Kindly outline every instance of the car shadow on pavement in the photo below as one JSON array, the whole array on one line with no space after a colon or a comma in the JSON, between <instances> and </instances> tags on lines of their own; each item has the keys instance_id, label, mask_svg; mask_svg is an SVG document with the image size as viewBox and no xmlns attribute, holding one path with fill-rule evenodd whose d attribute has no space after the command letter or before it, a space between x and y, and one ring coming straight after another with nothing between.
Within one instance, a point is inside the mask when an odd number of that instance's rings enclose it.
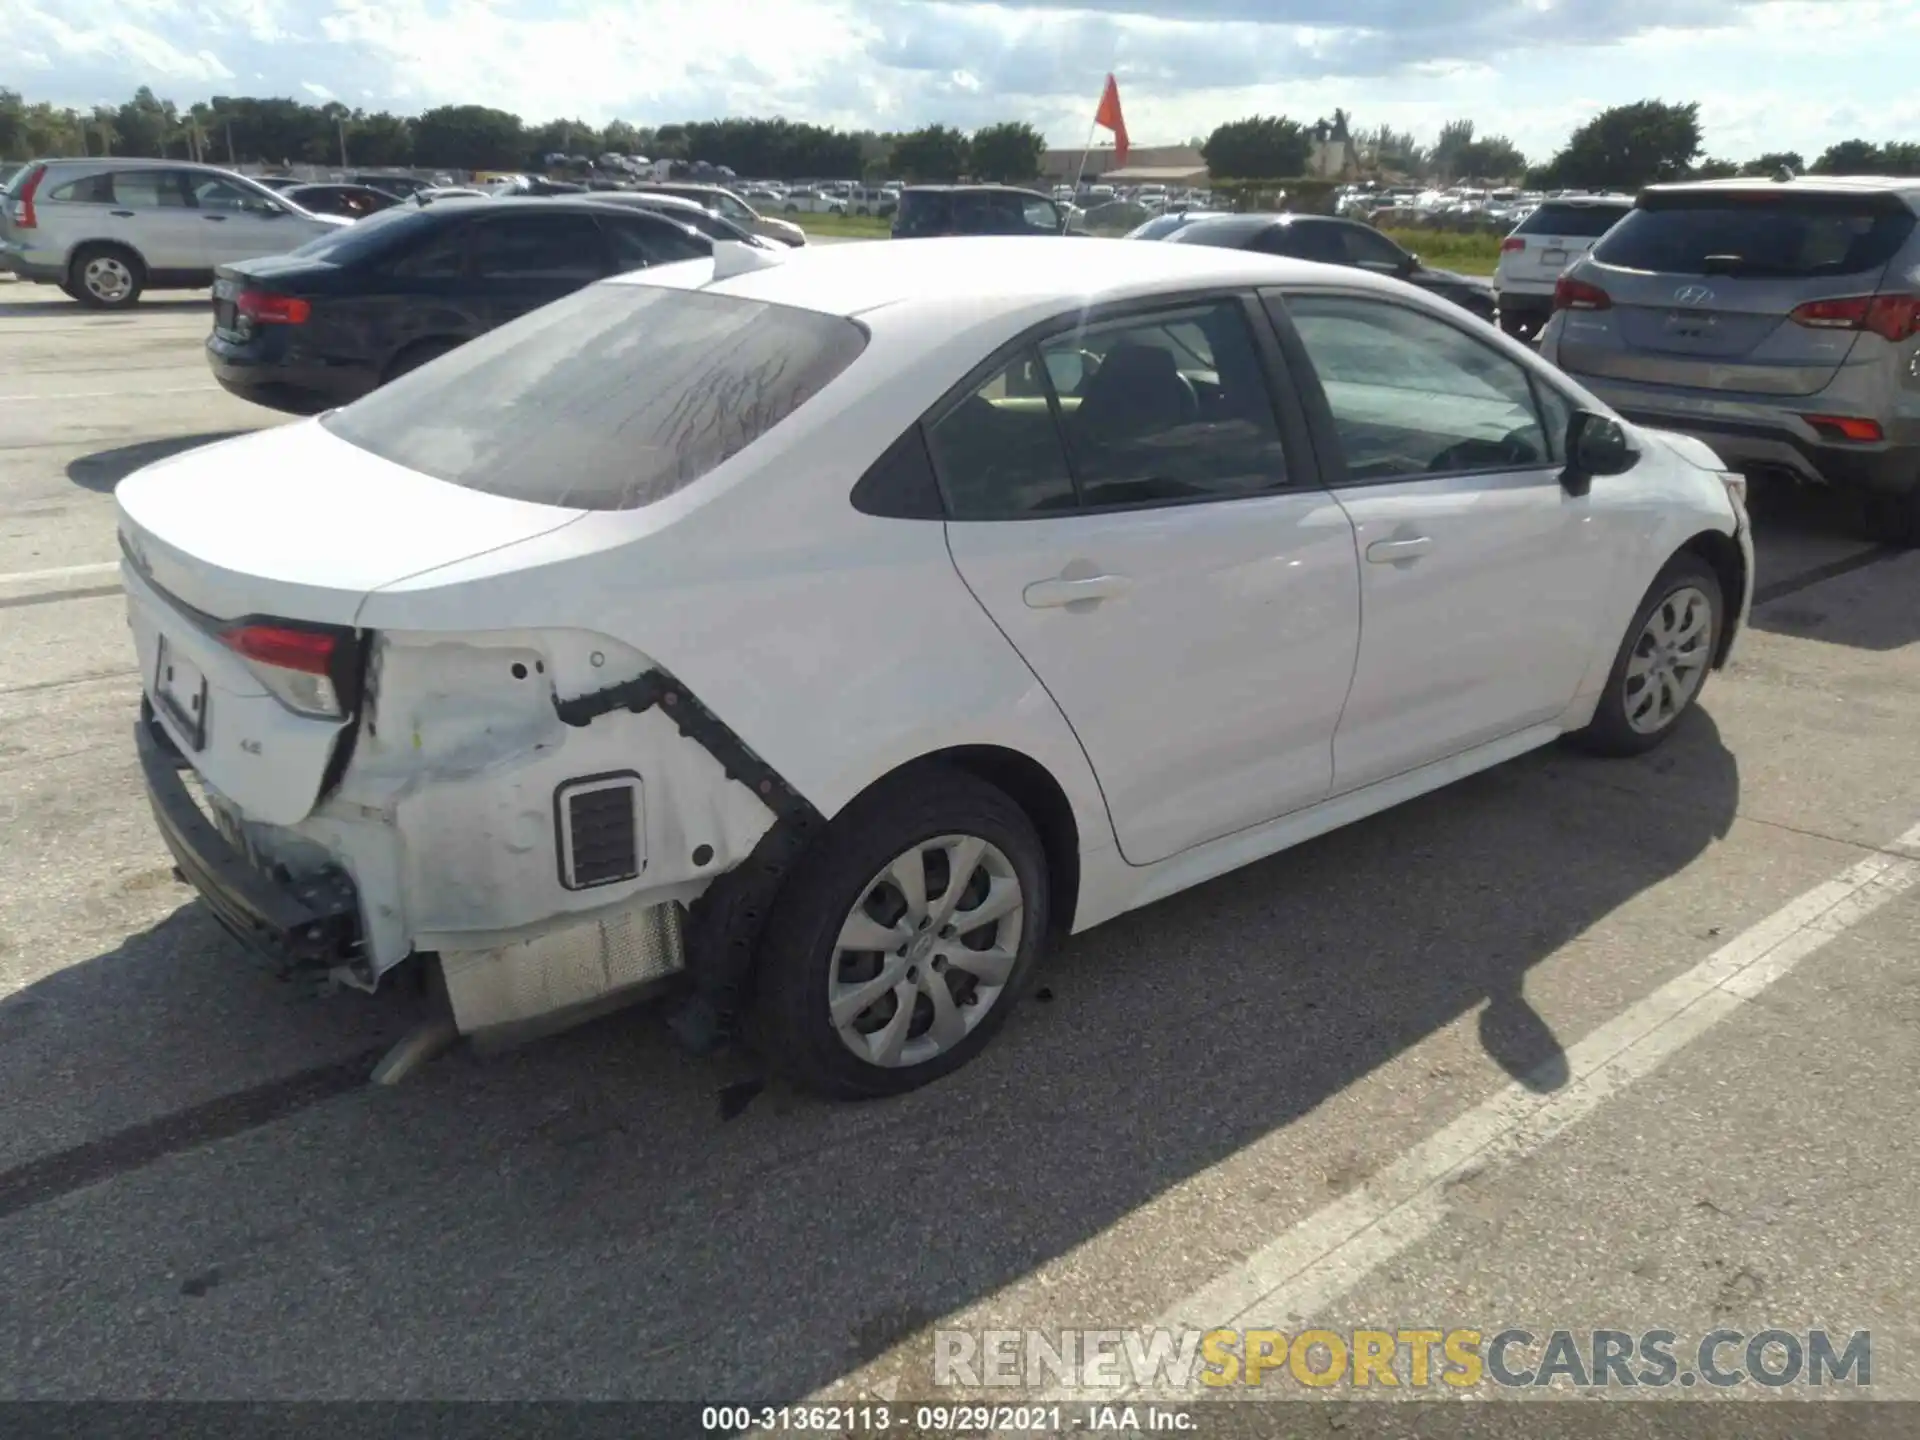
<instances>
[{"instance_id":1,"label":"car shadow on pavement","mask_svg":"<svg viewBox=\"0 0 1920 1440\"><path fill-rule=\"evenodd\" d=\"M145 466L197 448L253 432L247 430L223 430L140 442L75 457L66 467L67 479L80 487L98 493L109 493L126 477Z\"/></svg>"},{"instance_id":2,"label":"car shadow on pavement","mask_svg":"<svg viewBox=\"0 0 1920 1440\"><path fill-rule=\"evenodd\" d=\"M211 302L206 294L197 299L156 300L144 299L130 309L115 311L92 309L71 301L51 287L43 292L45 299L34 301L0 301L0 318L65 316L106 322L111 321L125 322L141 314L156 313L208 313Z\"/></svg>"},{"instance_id":3,"label":"car shadow on pavement","mask_svg":"<svg viewBox=\"0 0 1920 1440\"><path fill-rule=\"evenodd\" d=\"M1383 1131L1351 1125L1238 1203L1263 1235L1354 1187L1405 1144L1514 1077L1538 1091L1567 1083L1564 1041L1525 996L1532 968L1691 863L1733 825L1739 770L1707 711L1695 711L1659 753L1608 763L1552 747L1112 922L1069 942L992 1047L949 1079L884 1104L826 1105L775 1083L745 1108L724 1104L728 1067L679 1053L654 1012L633 1011L490 1060L459 1050L391 1091L327 1080L326 1069L392 1031L406 1008L350 995L313 1006L243 972L196 904L116 950L0 1000L0 1056L10 1093L33 1089L83 1112L93 1147L78 1160L14 1154L0 1181L15 1328L0 1323L0 1353L41 1392L91 1386L184 1397L797 1399L904 1344L902 1399L932 1397L927 1333L939 1320L1122 1228L1135 1212L1295 1126L1338 1123L1315 1113L1476 1010L1490 1074L1452 1037L1417 1079L1381 1077L1365 1100ZM1673 957L1561 958L1613 1013L1695 955L1690 929ZM260 1097L198 1120L141 1113L142 1106L205 1107L232 1091ZM315 1099L301 1106L262 1077L318 1075ZM24 1204L3 1202L23 1163L40 1167ZM1117 1317L1045 1314L1027 1323L1108 1325Z\"/></svg>"},{"instance_id":4,"label":"car shadow on pavement","mask_svg":"<svg viewBox=\"0 0 1920 1440\"><path fill-rule=\"evenodd\" d=\"M1867 541L1858 497L1785 484L1755 484L1751 496L1757 569L1752 625L1755 630L1875 651L1895 650L1920 640L1920 562L1908 551Z\"/></svg>"}]
</instances>

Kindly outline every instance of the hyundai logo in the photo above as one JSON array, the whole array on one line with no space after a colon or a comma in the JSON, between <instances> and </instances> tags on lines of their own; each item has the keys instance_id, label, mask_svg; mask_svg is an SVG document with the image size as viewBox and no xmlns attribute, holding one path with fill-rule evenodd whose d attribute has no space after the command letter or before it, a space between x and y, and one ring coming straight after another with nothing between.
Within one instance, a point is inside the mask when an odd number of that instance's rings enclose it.
<instances>
[{"instance_id":1,"label":"hyundai logo","mask_svg":"<svg viewBox=\"0 0 1920 1440\"><path fill-rule=\"evenodd\" d=\"M1690 285L1679 288L1672 297L1676 303L1686 306L1701 306L1713 300L1714 292L1708 287L1701 285Z\"/></svg>"}]
</instances>

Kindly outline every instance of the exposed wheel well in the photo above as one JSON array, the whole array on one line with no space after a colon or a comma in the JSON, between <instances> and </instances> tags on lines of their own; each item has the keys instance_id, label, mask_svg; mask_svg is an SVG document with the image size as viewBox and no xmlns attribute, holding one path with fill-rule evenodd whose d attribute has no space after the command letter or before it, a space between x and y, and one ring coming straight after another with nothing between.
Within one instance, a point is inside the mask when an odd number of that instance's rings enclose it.
<instances>
[{"instance_id":1,"label":"exposed wheel well","mask_svg":"<svg viewBox=\"0 0 1920 1440\"><path fill-rule=\"evenodd\" d=\"M1071 804L1061 786L1044 766L1017 751L995 746L966 746L928 754L923 760L951 764L1002 790L1023 808L1039 832L1046 851L1051 894L1049 947L1062 943L1070 933L1077 906L1080 878L1079 859L1080 839Z\"/></svg>"},{"instance_id":2,"label":"exposed wheel well","mask_svg":"<svg viewBox=\"0 0 1920 1440\"><path fill-rule=\"evenodd\" d=\"M1712 568L1721 585L1723 600L1730 610L1738 605L1746 584L1746 560L1738 544L1732 537L1717 531L1705 531L1693 537L1680 548L1682 552L1698 556ZM1734 627L1730 624L1723 626L1713 663L1716 668L1724 664L1734 638Z\"/></svg>"}]
</instances>

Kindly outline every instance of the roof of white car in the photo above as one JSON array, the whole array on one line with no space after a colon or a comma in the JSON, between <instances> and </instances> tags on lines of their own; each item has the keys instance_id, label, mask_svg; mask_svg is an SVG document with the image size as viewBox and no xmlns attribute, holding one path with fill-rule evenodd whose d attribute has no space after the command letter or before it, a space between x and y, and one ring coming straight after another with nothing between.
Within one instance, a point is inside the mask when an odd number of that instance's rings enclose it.
<instances>
[{"instance_id":1,"label":"roof of white car","mask_svg":"<svg viewBox=\"0 0 1920 1440\"><path fill-rule=\"evenodd\" d=\"M1051 299L1089 303L1212 285L1270 285L1323 276L1329 267L1242 250L1096 238L1039 237L958 237L808 246L785 254L779 262L712 282L713 261L706 259L630 273L611 282L702 288L718 293L847 316L915 299L944 304L977 300L983 307L1012 309ZM1338 271L1342 284L1391 288L1391 284L1351 268Z\"/></svg>"}]
</instances>

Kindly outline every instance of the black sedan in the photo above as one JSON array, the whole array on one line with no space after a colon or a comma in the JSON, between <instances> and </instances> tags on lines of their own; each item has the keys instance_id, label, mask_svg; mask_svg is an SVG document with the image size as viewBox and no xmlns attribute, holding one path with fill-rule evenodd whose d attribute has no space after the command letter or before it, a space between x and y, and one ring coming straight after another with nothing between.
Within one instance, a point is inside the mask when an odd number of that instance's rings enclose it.
<instances>
[{"instance_id":1,"label":"black sedan","mask_svg":"<svg viewBox=\"0 0 1920 1440\"><path fill-rule=\"evenodd\" d=\"M400 197L367 186L338 183L314 183L286 187L279 193L311 213L343 217L356 220L386 209L400 202Z\"/></svg>"},{"instance_id":2,"label":"black sedan","mask_svg":"<svg viewBox=\"0 0 1920 1440\"><path fill-rule=\"evenodd\" d=\"M1396 276L1455 303L1491 324L1496 316L1495 293L1486 280L1428 267L1377 229L1357 221L1323 216L1282 214L1251 214L1196 220L1164 236L1164 243L1203 244L1222 248L1247 249Z\"/></svg>"},{"instance_id":3,"label":"black sedan","mask_svg":"<svg viewBox=\"0 0 1920 1440\"><path fill-rule=\"evenodd\" d=\"M205 345L218 383L240 398L296 414L311 414L349 402L473 338L605 276L712 254L711 240L659 213L554 197L537 200L448 200L426 207L396 206L285 254L221 266L215 271L213 330Z\"/></svg>"}]
</instances>

